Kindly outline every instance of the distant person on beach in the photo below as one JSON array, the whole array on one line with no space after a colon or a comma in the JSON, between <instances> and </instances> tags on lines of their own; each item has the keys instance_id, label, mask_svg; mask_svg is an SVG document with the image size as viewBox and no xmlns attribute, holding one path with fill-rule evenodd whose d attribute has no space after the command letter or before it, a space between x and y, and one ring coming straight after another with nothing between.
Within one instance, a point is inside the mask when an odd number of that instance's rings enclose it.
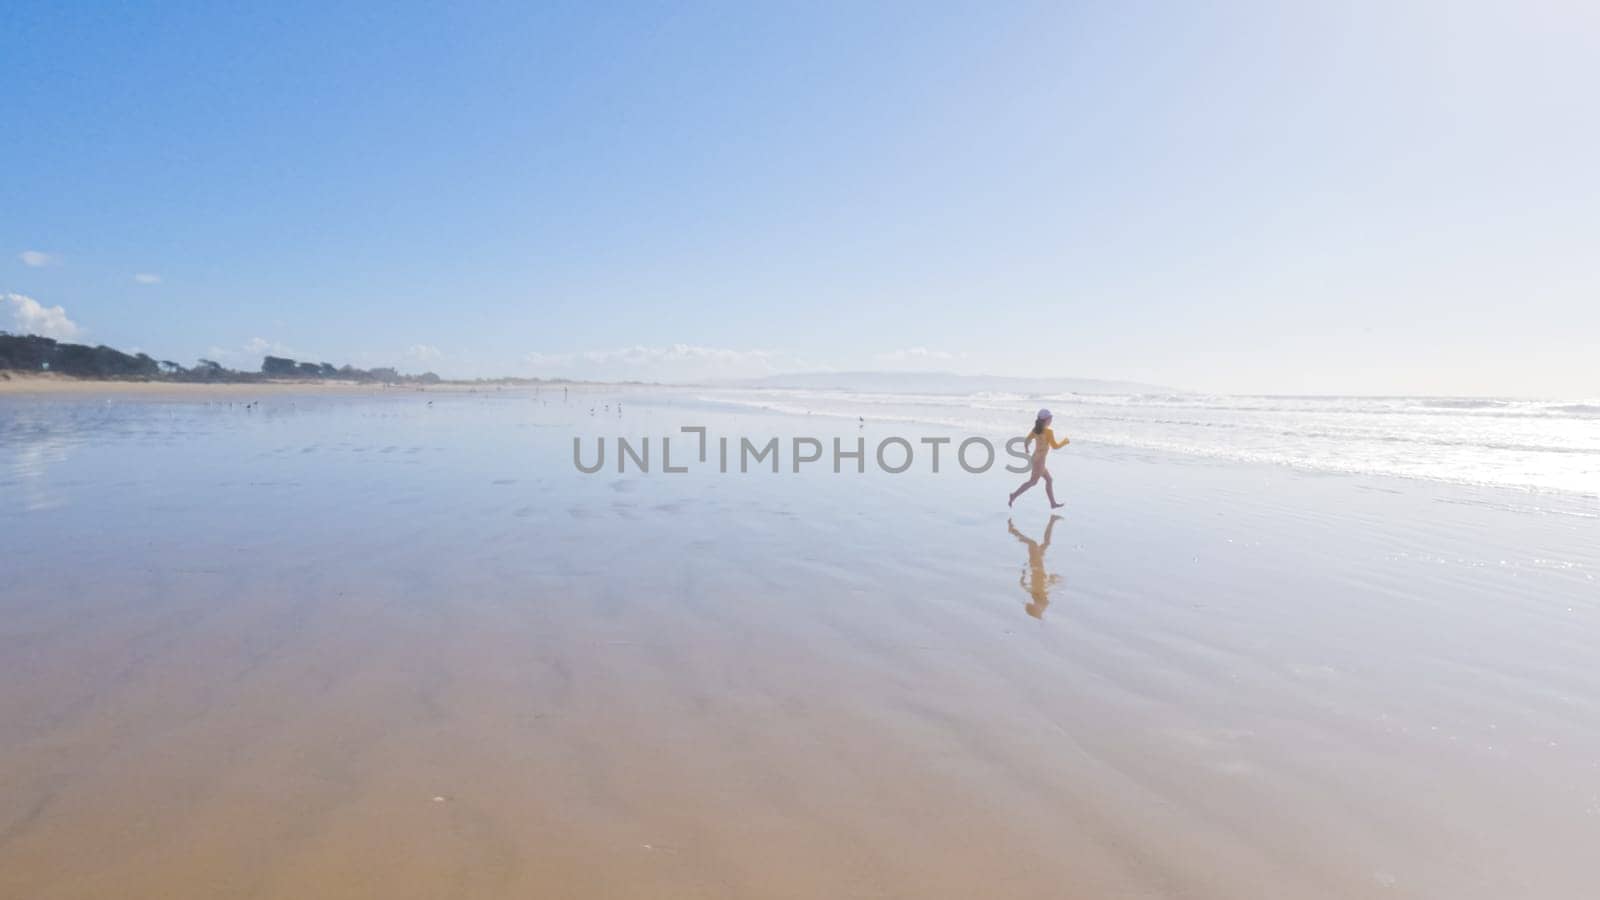
<instances>
[{"instance_id":1,"label":"distant person on beach","mask_svg":"<svg viewBox=\"0 0 1600 900\"><path fill-rule=\"evenodd\" d=\"M1008 506L1013 505L1017 498L1036 484L1043 477L1046 494L1052 509L1061 508L1064 504L1058 503L1053 493L1053 479L1045 465L1048 452L1052 449L1058 449L1070 443L1067 437L1057 441L1050 426L1053 416L1049 409L1039 409L1032 431L1026 437L1024 447L1032 446L1032 468L1030 478L1009 495Z\"/></svg>"}]
</instances>

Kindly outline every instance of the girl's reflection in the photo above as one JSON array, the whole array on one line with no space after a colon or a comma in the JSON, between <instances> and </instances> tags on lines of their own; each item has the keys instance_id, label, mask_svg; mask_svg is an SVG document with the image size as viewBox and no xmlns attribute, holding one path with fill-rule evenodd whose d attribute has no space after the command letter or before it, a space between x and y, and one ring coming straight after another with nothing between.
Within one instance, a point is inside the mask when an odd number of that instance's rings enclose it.
<instances>
[{"instance_id":1,"label":"girl's reflection","mask_svg":"<svg viewBox=\"0 0 1600 900\"><path fill-rule=\"evenodd\" d=\"M1044 566L1045 551L1049 548L1054 526L1062 517L1058 515L1052 515L1045 529L1042 542L1037 542L1021 533L1008 518L1008 528L1011 534L1028 547L1029 558L1027 567L1019 578L1019 585L1033 598L1025 608L1029 615L1040 619L1048 606L1050 588L1060 582L1060 575L1046 573Z\"/></svg>"}]
</instances>

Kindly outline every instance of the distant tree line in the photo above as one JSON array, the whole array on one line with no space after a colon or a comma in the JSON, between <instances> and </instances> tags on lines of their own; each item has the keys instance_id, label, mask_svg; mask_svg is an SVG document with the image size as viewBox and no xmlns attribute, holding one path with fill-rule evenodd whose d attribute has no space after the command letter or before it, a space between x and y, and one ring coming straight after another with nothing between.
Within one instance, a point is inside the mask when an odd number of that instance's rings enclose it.
<instances>
[{"instance_id":1,"label":"distant tree line","mask_svg":"<svg viewBox=\"0 0 1600 900\"><path fill-rule=\"evenodd\" d=\"M65 343L35 335L13 335L0 330L0 371L51 372L80 378L193 382L258 382L272 380L332 380L400 384L434 384L441 380L437 374L403 375L392 368L357 369L347 365L337 368L328 363L298 362L292 359L270 356L264 358L259 372L246 372L229 369L212 360L200 359L194 367L187 368L173 361L155 359L143 353L128 354L109 347Z\"/></svg>"},{"instance_id":2,"label":"distant tree line","mask_svg":"<svg viewBox=\"0 0 1600 900\"><path fill-rule=\"evenodd\" d=\"M336 368L330 363L299 362L290 358L267 356L262 361L261 374L265 377L279 379L329 379L362 382L435 384L442 380L433 372L426 372L420 375L402 375L392 368L358 369L348 365Z\"/></svg>"}]
</instances>

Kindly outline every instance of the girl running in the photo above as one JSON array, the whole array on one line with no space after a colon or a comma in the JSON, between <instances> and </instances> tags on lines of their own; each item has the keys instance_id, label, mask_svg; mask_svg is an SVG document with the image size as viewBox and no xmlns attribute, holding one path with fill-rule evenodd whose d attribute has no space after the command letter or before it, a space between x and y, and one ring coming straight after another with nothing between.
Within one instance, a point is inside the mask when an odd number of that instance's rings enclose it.
<instances>
[{"instance_id":1,"label":"girl running","mask_svg":"<svg viewBox=\"0 0 1600 900\"><path fill-rule=\"evenodd\" d=\"M1008 506L1013 505L1016 499L1043 478L1047 497L1052 509L1061 508L1064 504L1058 503L1053 493L1053 479L1045 465L1046 458L1050 449L1058 449L1070 443L1067 438L1063 438L1058 442L1049 426L1053 418L1049 409L1040 409L1033 427L1025 442L1025 447L1032 443L1032 470L1029 479L1010 494Z\"/></svg>"}]
</instances>

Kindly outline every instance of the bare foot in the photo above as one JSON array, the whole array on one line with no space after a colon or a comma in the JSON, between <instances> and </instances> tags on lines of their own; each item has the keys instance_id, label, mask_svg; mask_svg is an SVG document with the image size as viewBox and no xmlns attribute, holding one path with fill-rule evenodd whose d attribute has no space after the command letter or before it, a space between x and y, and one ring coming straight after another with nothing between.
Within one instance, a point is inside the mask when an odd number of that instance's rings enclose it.
<instances>
[{"instance_id":1,"label":"bare foot","mask_svg":"<svg viewBox=\"0 0 1600 900\"><path fill-rule=\"evenodd\" d=\"M1008 508L1014 506L1014 502L1017 496L1014 495L1009 495L1008 500Z\"/></svg>"},{"instance_id":2,"label":"bare foot","mask_svg":"<svg viewBox=\"0 0 1600 900\"><path fill-rule=\"evenodd\" d=\"M1063 508L1065 504L1057 502L1051 504L1051 509L1056 509Z\"/></svg>"}]
</instances>

